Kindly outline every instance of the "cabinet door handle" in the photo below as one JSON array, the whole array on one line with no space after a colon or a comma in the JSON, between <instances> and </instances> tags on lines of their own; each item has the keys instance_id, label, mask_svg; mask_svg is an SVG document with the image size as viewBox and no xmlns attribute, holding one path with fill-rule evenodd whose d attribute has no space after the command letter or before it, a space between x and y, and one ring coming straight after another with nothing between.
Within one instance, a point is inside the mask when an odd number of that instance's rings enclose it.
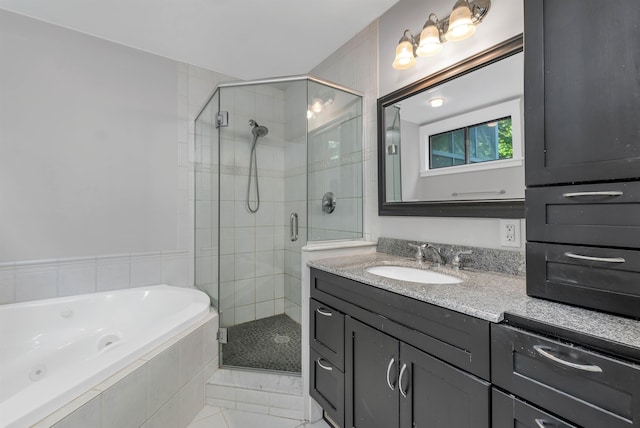
<instances>
[{"instance_id":1,"label":"cabinet door handle","mask_svg":"<svg viewBox=\"0 0 640 428\"><path fill-rule=\"evenodd\" d=\"M565 198L574 198L585 197L596 196L615 197L624 195L622 191L592 191L590 192L576 192L564 193L561 195Z\"/></svg>"},{"instance_id":2,"label":"cabinet door handle","mask_svg":"<svg viewBox=\"0 0 640 428\"><path fill-rule=\"evenodd\" d=\"M570 252L565 252L564 255L570 258L582 260L599 262L614 263L625 263L626 261L624 258L618 257L607 258L599 257L588 256L577 254Z\"/></svg>"},{"instance_id":3,"label":"cabinet door handle","mask_svg":"<svg viewBox=\"0 0 640 428\"><path fill-rule=\"evenodd\" d=\"M402 380L404 376L404 374L407 368L407 364L405 363L404 363L400 371L398 383L398 387L400 392L402 396L406 398L407 396L407 391L403 390L402 385Z\"/></svg>"},{"instance_id":4,"label":"cabinet door handle","mask_svg":"<svg viewBox=\"0 0 640 428\"><path fill-rule=\"evenodd\" d=\"M316 311L319 314L328 317L332 317L333 313L328 311L322 309L325 309L323 308L317 308Z\"/></svg>"},{"instance_id":5,"label":"cabinet door handle","mask_svg":"<svg viewBox=\"0 0 640 428\"><path fill-rule=\"evenodd\" d=\"M540 345L534 345L534 349L537 353L546 358L559 364L575 369L588 372L595 373L600 373L603 371L600 367L596 365L584 364L580 364L567 361L560 358L552 354L546 349Z\"/></svg>"},{"instance_id":6,"label":"cabinet door handle","mask_svg":"<svg viewBox=\"0 0 640 428\"><path fill-rule=\"evenodd\" d=\"M394 364L395 360L394 358L391 358L388 365L386 375L386 379L388 387L393 391L395 390L395 386L391 383L390 379L390 375L391 369Z\"/></svg>"},{"instance_id":7,"label":"cabinet door handle","mask_svg":"<svg viewBox=\"0 0 640 428\"><path fill-rule=\"evenodd\" d=\"M552 424L543 419L539 419L537 418L533 421L535 421L536 425L538 428L542 428L555 427L556 425L557 424Z\"/></svg>"},{"instance_id":8,"label":"cabinet door handle","mask_svg":"<svg viewBox=\"0 0 640 428\"><path fill-rule=\"evenodd\" d=\"M322 359L320 358L317 359L317 364L323 369L328 371L332 371L333 369L332 367L322 364Z\"/></svg>"}]
</instances>

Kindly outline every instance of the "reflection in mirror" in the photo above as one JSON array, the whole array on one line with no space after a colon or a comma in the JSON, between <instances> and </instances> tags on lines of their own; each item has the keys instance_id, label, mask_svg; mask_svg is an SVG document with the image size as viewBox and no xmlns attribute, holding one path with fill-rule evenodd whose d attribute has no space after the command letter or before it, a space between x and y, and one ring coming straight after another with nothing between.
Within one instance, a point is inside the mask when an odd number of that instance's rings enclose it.
<instances>
[{"instance_id":1,"label":"reflection in mirror","mask_svg":"<svg viewBox=\"0 0 640 428\"><path fill-rule=\"evenodd\" d=\"M400 118L400 106L390 106L385 109L385 123L392 124L386 127L385 138L386 145L385 154L387 177L386 185L387 189L387 200L394 201L402 201L401 193L400 146L401 139Z\"/></svg>"},{"instance_id":2,"label":"reflection in mirror","mask_svg":"<svg viewBox=\"0 0 640 428\"><path fill-rule=\"evenodd\" d=\"M522 37L518 36L439 73L379 99L378 103L379 135L379 170L380 192L379 211L381 215L416 215L494 217L524 217L523 66Z\"/></svg>"}]
</instances>

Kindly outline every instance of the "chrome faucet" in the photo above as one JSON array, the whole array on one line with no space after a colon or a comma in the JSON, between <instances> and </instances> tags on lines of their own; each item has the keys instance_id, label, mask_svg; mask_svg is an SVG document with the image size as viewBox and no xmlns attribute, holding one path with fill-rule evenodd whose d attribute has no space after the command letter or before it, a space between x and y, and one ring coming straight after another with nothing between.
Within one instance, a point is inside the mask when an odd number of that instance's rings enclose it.
<instances>
[{"instance_id":1,"label":"chrome faucet","mask_svg":"<svg viewBox=\"0 0 640 428\"><path fill-rule=\"evenodd\" d=\"M427 247L427 244L413 244L409 243L408 246L412 248L416 249L415 257L415 261L419 264L423 264L425 257L425 252L424 252Z\"/></svg>"},{"instance_id":2,"label":"chrome faucet","mask_svg":"<svg viewBox=\"0 0 640 428\"><path fill-rule=\"evenodd\" d=\"M467 251L462 251L458 253L453 257L452 261L452 265L453 269L458 270L462 268L462 264L461 261L460 256L465 255L469 255L473 254L473 251L469 250Z\"/></svg>"},{"instance_id":3,"label":"chrome faucet","mask_svg":"<svg viewBox=\"0 0 640 428\"><path fill-rule=\"evenodd\" d=\"M445 263L440 252L438 248L431 244L427 244L426 249L431 250L432 253L432 257L434 264L435 267L438 267Z\"/></svg>"}]
</instances>

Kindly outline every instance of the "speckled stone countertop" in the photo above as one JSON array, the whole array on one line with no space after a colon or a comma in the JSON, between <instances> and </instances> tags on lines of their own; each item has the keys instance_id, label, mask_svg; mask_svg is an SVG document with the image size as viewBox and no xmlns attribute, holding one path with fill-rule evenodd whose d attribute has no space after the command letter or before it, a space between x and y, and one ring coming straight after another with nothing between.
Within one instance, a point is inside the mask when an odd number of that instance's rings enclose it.
<instances>
[{"instance_id":1,"label":"speckled stone countertop","mask_svg":"<svg viewBox=\"0 0 640 428\"><path fill-rule=\"evenodd\" d=\"M495 323L502 321L506 313L566 329L574 332L609 341L640 350L640 322L630 319L526 296L525 278L520 276L473 270L463 270L457 271L447 268L432 268L436 271L459 277L464 282L457 284L423 284L390 279L368 273L365 269L371 266L386 264L400 266L419 267L415 261L405 258L381 253L315 260L309 261L308 266L396 293ZM425 263L421 268L428 269L430 263Z\"/></svg>"}]
</instances>

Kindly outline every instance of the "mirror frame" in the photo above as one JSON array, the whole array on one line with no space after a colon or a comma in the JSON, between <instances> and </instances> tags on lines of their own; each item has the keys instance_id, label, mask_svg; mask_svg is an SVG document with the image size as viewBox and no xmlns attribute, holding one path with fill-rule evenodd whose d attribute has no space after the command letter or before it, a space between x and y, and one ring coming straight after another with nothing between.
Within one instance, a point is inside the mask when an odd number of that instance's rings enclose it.
<instances>
[{"instance_id":1,"label":"mirror frame","mask_svg":"<svg viewBox=\"0 0 640 428\"><path fill-rule=\"evenodd\" d=\"M386 107L393 104L434 87L450 81L518 53L523 52L523 35L521 34L488 49L382 97L377 100L378 164L378 216L419 216L442 217L521 218L525 218L525 199L457 201L387 202L386 197L385 143L384 139L385 135L384 112Z\"/></svg>"}]
</instances>

